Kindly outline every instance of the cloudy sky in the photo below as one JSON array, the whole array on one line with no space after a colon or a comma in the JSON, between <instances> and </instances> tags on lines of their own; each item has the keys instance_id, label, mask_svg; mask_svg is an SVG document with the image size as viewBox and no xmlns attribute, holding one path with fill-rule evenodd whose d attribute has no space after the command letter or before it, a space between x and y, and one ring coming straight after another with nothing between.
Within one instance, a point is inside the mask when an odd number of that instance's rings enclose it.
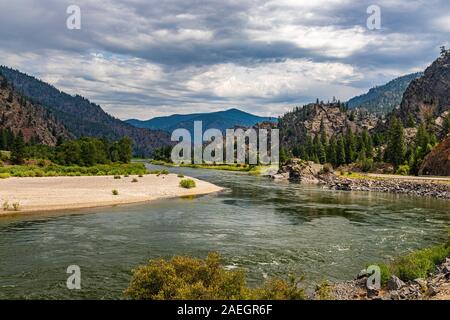
<instances>
[{"instance_id":1,"label":"cloudy sky","mask_svg":"<svg viewBox=\"0 0 450 320\"><path fill-rule=\"evenodd\" d=\"M440 45L450 45L450 0L272 0L158 0L0 0L0 63L36 76L71 94L78 93L102 105L105 110L122 119L132 118L145 119L167 114L215 111L233 107L262 115L278 115L294 106L320 99L327 100L333 97L343 100L362 93L372 86L382 84L395 77L423 69L438 56ZM78 5L81 10L81 30L69 30L66 26L68 5ZM367 29L367 8L374 3L381 8L381 30Z\"/></svg>"}]
</instances>

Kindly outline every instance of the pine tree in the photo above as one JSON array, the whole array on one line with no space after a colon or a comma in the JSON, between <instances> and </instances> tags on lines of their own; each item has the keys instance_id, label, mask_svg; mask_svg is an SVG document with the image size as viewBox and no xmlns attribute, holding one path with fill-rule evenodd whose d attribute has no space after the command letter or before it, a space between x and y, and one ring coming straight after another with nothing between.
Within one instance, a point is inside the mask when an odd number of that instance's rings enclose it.
<instances>
[{"instance_id":1,"label":"pine tree","mask_svg":"<svg viewBox=\"0 0 450 320\"><path fill-rule=\"evenodd\" d=\"M19 132L16 137L15 137L13 146L11 152L11 158L14 164L22 164L24 160L25 152L25 144L24 137L22 131L19 131Z\"/></svg>"},{"instance_id":2,"label":"pine tree","mask_svg":"<svg viewBox=\"0 0 450 320\"><path fill-rule=\"evenodd\" d=\"M413 117L411 113L408 114L407 126L408 128L412 128L415 127L416 123L416 122Z\"/></svg>"},{"instance_id":3,"label":"pine tree","mask_svg":"<svg viewBox=\"0 0 450 320\"><path fill-rule=\"evenodd\" d=\"M336 139L335 137L332 137L327 147L327 161L333 165L333 166L337 166L336 154L336 150L337 146Z\"/></svg>"},{"instance_id":4,"label":"pine tree","mask_svg":"<svg viewBox=\"0 0 450 320\"><path fill-rule=\"evenodd\" d=\"M323 119L321 119L320 128L320 139L323 146L326 146L327 144L327 137L326 130L324 124Z\"/></svg>"},{"instance_id":5,"label":"pine tree","mask_svg":"<svg viewBox=\"0 0 450 320\"><path fill-rule=\"evenodd\" d=\"M386 150L386 161L392 163L396 167L403 164L405 153L404 128L402 122L397 118L393 116L390 126L388 134L388 138Z\"/></svg>"},{"instance_id":6,"label":"pine tree","mask_svg":"<svg viewBox=\"0 0 450 320\"><path fill-rule=\"evenodd\" d=\"M356 158L356 142L355 137L351 129L349 127L345 135L345 142L344 140L345 145L346 163L349 164L354 162Z\"/></svg>"},{"instance_id":7,"label":"pine tree","mask_svg":"<svg viewBox=\"0 0 450 320\"><path fill-rule=\"evenodd\" d=\"M447 115L444 119L443 125L444 135L446 135L450 133L450 113L449 111Z\"/></svg>"},{"instance_id":8,"label":"pine tree","mask_svg":"<svg viewBox=\"0 0 450 320\"><path fill-rule=\"evenodd\" d=\"M340 135L337 140L336 153L336 165L338 166L342 165L346 163L346 154L344 138Z\"/></svg>"},{"instance_id":9,"label":"pine tree","mask_svg":"<svg viewBox=\"0 0 450 320\"><path fill-rule=\"evenodd\" d=\"M1 78L0 84L0 88L3 89L7 88L7 84L8 84L7 80L4 76L0 74Z\"/></svg>"}]
</instances>

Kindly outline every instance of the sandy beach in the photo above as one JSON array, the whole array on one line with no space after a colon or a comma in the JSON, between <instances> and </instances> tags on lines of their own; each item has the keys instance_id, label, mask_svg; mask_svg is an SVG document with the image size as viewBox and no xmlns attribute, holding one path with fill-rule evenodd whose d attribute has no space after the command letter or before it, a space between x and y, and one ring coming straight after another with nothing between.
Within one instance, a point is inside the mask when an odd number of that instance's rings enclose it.
<instances>
[{"instance_id":1,"label":"sandy beach","mask_svg":"<svg viewBox=\"0 0 450 320\"><path fill-rule=\"evenodd\" d=\"M87 208L144 202L159 199L208 194L221 191L222 188L207 182L192 178L196 183L196 188L186 189L179 186L180 178L175 174L157 176L152 174L141 177L132 176L116 179L112 176L51 177L13 178L0 180L0 200L3 205L6 201L10 206L9 210L0 209L0 216L5 215L48 211ZM13 203L19 203L19 211L14 211ZM118 191L118 195L111 194L114 189ZM131 182L134 177L139 182Z\"/></svg>"}]
</instances>

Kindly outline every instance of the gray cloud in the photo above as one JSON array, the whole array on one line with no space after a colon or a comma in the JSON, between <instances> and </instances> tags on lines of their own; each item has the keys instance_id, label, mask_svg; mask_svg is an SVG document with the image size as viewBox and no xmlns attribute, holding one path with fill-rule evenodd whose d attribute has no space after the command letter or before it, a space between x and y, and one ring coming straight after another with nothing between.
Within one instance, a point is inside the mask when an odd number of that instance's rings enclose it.
<instances>
[{"instance_id":1,"label":"gray cloud","mask_svg":"<svg viewBox=\"0 0 450 320\"><path fill-rule=\"evenodd\" d=\"M0 63L14 67L37 76L70 93L79 93L100 104L109 112L121 118L148 118L164 114L219 110L231 107L240 107L245 110L267 115L277 115L294 105L309 102L317 97L326 100L335 96L343 100L403 74L423 69L437 56L440 44L448 44L450 29L450 3L445 0L377 0L382 10L382 30L369 31L366 27L366 9L373 1L329 0L279 0L275 1L251 0L171 0L167 1L145 0L44 0L36 1L28 0L10 1L0 0L0 12L5 13L0 21ZM66 7L71 4L80 5L82 14L82 29L75 31L66 29Z\"/></svg>"}]
</instances>

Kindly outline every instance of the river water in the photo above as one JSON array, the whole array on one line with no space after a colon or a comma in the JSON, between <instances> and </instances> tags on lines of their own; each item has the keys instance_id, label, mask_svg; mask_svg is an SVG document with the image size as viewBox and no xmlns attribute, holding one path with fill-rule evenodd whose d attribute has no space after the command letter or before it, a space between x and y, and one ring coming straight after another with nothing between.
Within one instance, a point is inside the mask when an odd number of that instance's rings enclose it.
<instances>
[{"instance_id":1,"label":"river water","mask_svg":"<svg viewBox=\"0 0 450 320\"><path fill-rule=\"evenodd\" d=\"M239 173L183 168L169 168L173 172L179 172L215 183L228 189L222 193L187 199L174 199L135 205L19 217L0 218L0 299L30 298L45 299L79 299L83 298L100 299L123 298L122 292L129 282L132 268L152 258L185 255L204 257L212 250L222 254L228 268L243 267L248 271L249 285L258 285L266 276L306 275L305 284L311 286L323 280L347 280L353 278L359 270L369 263L388 260L412 250L441 242L446 239L450 221L450 203L446 201L397 195L359 192L329 191L313 186L271 181L263 177L254 177ZM67 290L66 285L68 265L78 265L81 269L81 290Z\"/></svg>"}]
</instances>

